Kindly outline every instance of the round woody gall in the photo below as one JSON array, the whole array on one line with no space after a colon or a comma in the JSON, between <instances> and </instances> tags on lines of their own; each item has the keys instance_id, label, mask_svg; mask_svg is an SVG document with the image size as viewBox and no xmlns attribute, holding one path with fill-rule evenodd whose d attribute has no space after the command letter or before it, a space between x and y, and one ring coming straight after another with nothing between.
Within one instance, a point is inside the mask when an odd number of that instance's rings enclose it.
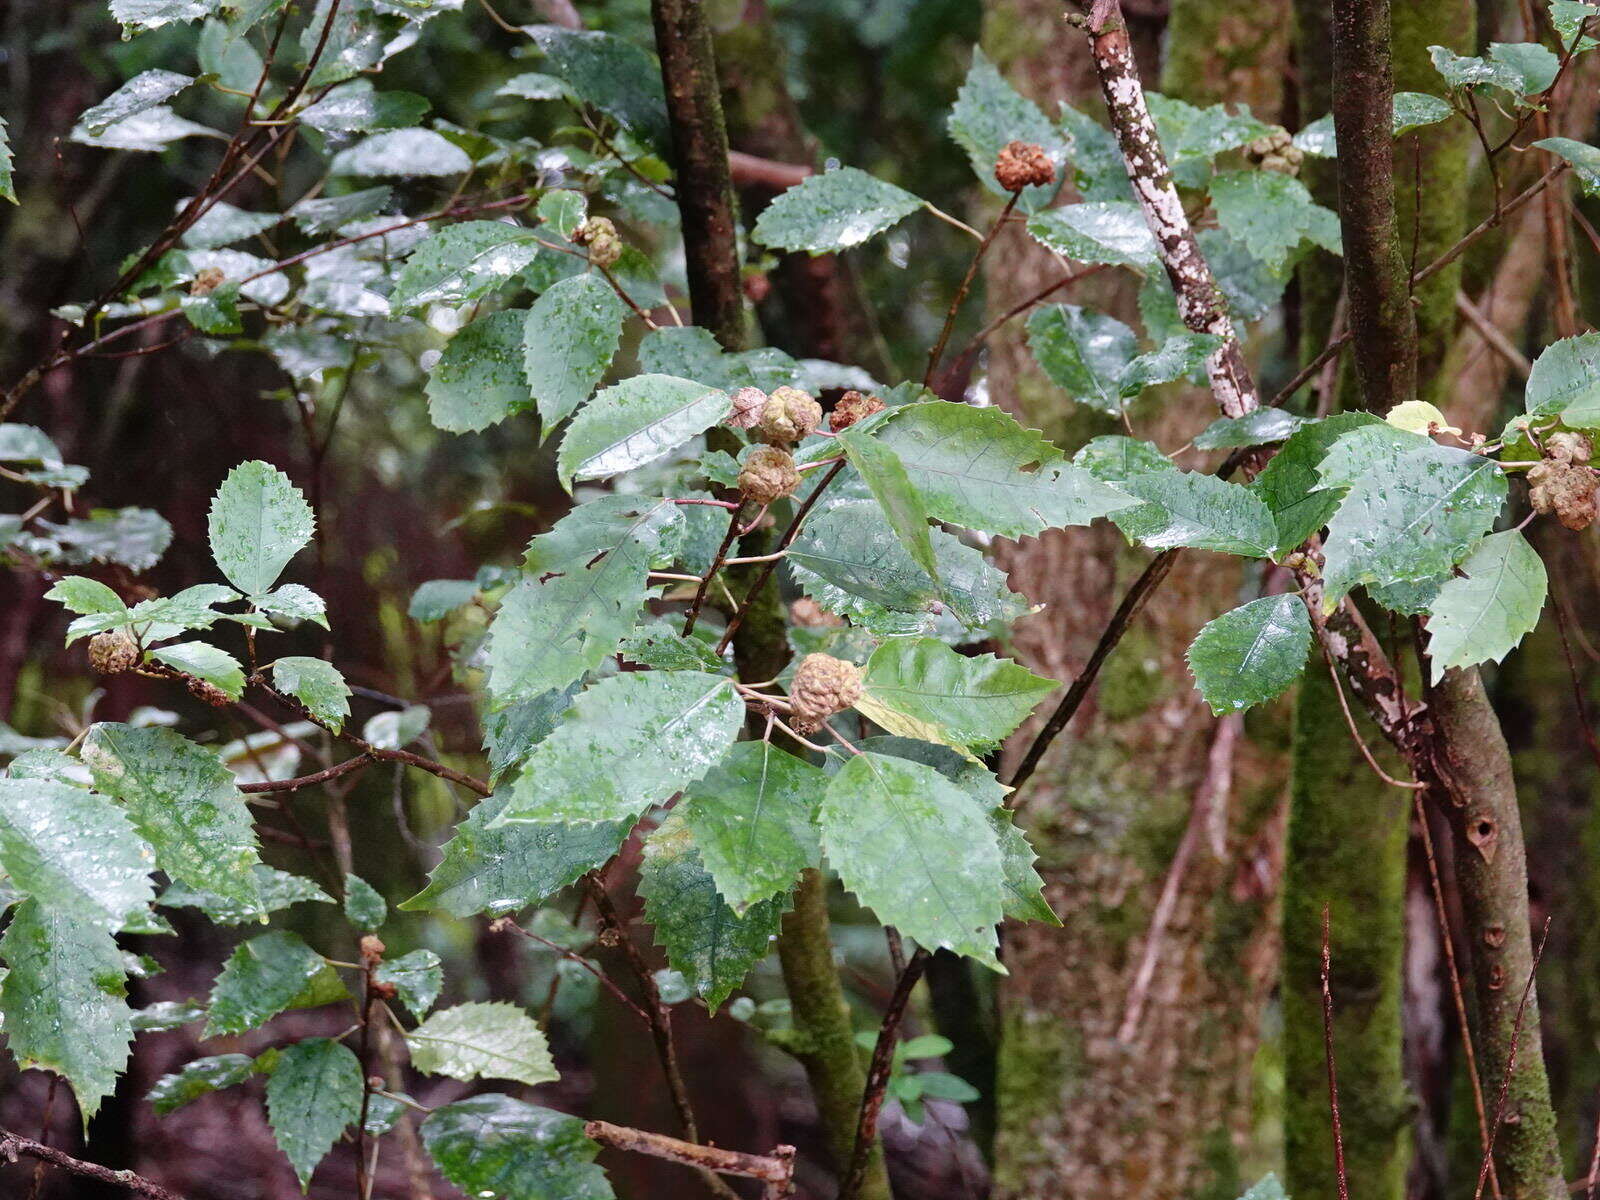
<instances>
[{"instance_id":1,"label":"round woody gall","mask_svg":"<svg viewBox=\"0 0 1600 1200\"><path fill-rule=\"evenodd\" d=\"M802 732L813 732L830 716L853 706L861 697L863 688L860 669L850 662L822 653L810 653L802 660L794 675L789 694L795 728Z\"/></svg>"},{"instance_id":2,"label":"round woody gall","mask_svg":"<svg viewBox=\"0 0 1600 1200\"><path fill-rule=\"evenodd\" d=\"M829 427L835 433L843 431L870 416L884 410L886 406L882 399L875 395L866 395L855 389L844 393L829 415Z\"/></svg>"},{"instance_id":3,"label":"round woody gall","mask_svg":"<svg viewBox=\"0 0 1600 1200\"><path fill-rule=\"evenodd\" d=\"M767 504L781 497L791 494L798 485L800 477L793 458L785 449L764 445L753 448L747 456L738 477L737 484L742 497L758 504Z\"/></svg>"},{"instance_id":4,"label":"round woody gall","mask_svg":"<svg viewBox=\"0 0 1600 1200\"><path fill-rule=\"evenodd\" d=\"M1013 140L1002 149L996 159L993 177L1005 192L1018 192L1029 186L1043 186L1052 183L1056 178L1055 166L1043 148L1036 144Z\"/></svg>"},{"instance_id":5,"label":"round woody gall","mask_svg":"<svg viewBox=\"0 0 1600 1200\"><path fill-rule=\"evenodd\" d=\"M820 404L806 392L790 386L783 386L774 390L769 396L754 430L757 439L773 445L788 445L798 442L816 430L821 423L822 411Z\"/></svg>"}]
</instances>

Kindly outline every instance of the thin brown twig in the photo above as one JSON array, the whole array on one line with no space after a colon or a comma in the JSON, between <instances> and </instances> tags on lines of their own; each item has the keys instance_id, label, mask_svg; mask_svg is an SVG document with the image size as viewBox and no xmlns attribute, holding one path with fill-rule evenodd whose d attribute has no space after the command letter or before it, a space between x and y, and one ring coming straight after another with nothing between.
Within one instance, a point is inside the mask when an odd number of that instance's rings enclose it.
<instances>
[{"instance_id":1,"label":"thin brown twig","mask_svg":"<svg viewBox=\"0 0 1600 1200\"><path fill-rule=\"evenodd\" d=\"M739 533L742 504L731 509L726 532L707 571L700 581L688 610L681 636L687 637L691 635L706 598L712 581L728 557L728 553Z\"/></svg>"},{"instance_id":2,"label":"thin brown twig","mask_svg":"<svg viewBox=\"0 0 1600 1200\"><path fill-rule=\"evenodd\" d=\"M238 791L248 794L256 794L278 792L291 792L325 783L370 764L374 760L368 755L363 753L312 774L284 780L265 780L260 782L239 784Z\"/></svg>"},{"instance_id":3,"label":"thin brown twig","mask_svg":"<svg viewBox=\"0 0 1600 1200\"><path fill-rule=\"evenodd\" d=\"M660 1134L592 1119L585 1124L585 1134L593 1140L616 1149L643 1154L692 1167L787 1186L792 1179L795 1150L793 1146L779 1145L767 1157L685 1141Z\"/></svg>"},{"instance_id":4,"label":"thin brown twig","mask_svg":"<svg viewBox=\"0 0 1600 1200\"><path fill-rule=\"evenodd\" d=\"M18 1155L25 1155L41 1160L75 1175L114 1187L120 1187L151 1200L183 1200L177 1194L129 1170L114 1170L79 1159L34 1140L0 1127L0 1158L14 1163Z\"/></svg>"},{"instance_id":5,"label":"thin brown twig","mask_svg":"<svg viewBox=\"0 0 1600 1200\"><path fill-rule=\"evenodd\" d=\"M925 969L930 956L928 949L918 946L901 973L882 1020L869 1066L849 1168L839 1193L839 1200L855 1200L865 1179L877 1133L878 1121L893 1065L893 1054L910 995Z\"/></svg>"},{"instance_id":6,"label":"thin brown twig","mask_svg":"<svg viewBox=\"0 0 1600 1200\"><path fill-rule=\"evenodd\" d=\"M1516 1012L1506 1066L1501 1080L1493 1123L1490 1128L1489 1145L1481 1165L1473 1200L1481 1200L1486 1179L1489 1171L1498 1130L1503 1121L1506 1101L1518 1058L1520 1036L1527 1003L1533 988L1537 972L1547 941L1552 919L1547 917Z\"/></svg>"},{"instance_id":7,"label":"thin brown twig","mask_svg":"<svg viewBox=\"0 0 1600 1200\"><path fill-rule=\"evenodd\" d=\"M930 350L922 383L925 388L930 386L946 347L955 322L984 256L1020 199L1022 192L1018 190L1010 194L999 216L982 239L950 304L938 337Z\"/></svg>"},{"instance_id":8,"label":"thin brown twig","mask_svg":"<svg viewBox=\"0 0 1600 1200\"><path fill-rule=\"evenodd\" d=\"M1326 1068L1328 1083L1334 1156L1339 1200L1349 1200L1349 1194L1343 1143L1342 1119L1339 1105L1333 1032L1333 1009L1331 991L1331 946L1329 905L1324 903L1322 911L1321 984Z\"/></svg>"},{"instance_id":9,"label":"thin brown twig","mask_svg":"<svg viewBox=\"0 0 1600 1200\"><path fill-rule=\"evenodd\" d=\"M555 951L564 958L578 965L592 975L611 992L615 998L648 1025L651 1021L649 1014L637 1004L608 976L585 957L554 941L525 928L509 917L501 917L490 924L491 930L511 929L525 937Z\"/></svg>"}]
</instances>

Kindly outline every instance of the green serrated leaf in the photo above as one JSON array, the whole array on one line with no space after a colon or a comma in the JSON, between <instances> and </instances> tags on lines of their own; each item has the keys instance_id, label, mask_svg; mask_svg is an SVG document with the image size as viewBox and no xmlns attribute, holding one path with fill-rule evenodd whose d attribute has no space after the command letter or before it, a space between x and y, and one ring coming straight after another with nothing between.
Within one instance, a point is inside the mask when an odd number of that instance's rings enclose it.
<instances>
[{"instance_id":1,"label":"green serrated leaf","mask_svg":"<svg viewBox=\"0 0 1600 1200\"><path fill-rule=\"evenodd\" d=\"M131 1013L126 1001L126 969L111 932L103 922L82 920L79 913L63 908L48 908L31 898L16 906L0 943L0 954L9 969L0 981L0 1011L9 1048L21 1069L47 1069L65 1077L72 1088L85 1123L98 1111L101 1101L114 1091L117 1075L126 1067L132 1038Z\"/></svg>"},{"instance_id":2,"label":"green serrated leaf","mask_svg":"<svg viewBox=\"0 0 1600 1200\"><path fill-rule=\"evenodd\" d=\"M1559 415L1562 422L1573 429L1600 429L1600 333L1589 333L1559 340L1546 347L1535 361L1528 377L1525 394L1525 412L1531 416Z\"/></svg>"},{"instance_id":3,"label":"green serrated leaf","mask_svg":"<svg viewBox=\"0 0 1600 1200\"><path fill-rule=\"evenodd\" d=\"M364 1088L361 1065L355 1054L342 1043L326 1038L308 1038L280 1050L266 1088L267 1112L276 1143L289 1159L304 1192L316 1167L348 1127L360 1118Z\"/></svg>"},{"instance_id":4,"label":"green serrated leaf","mask_svg":"<svg viewBox=\"0 0 1600 1200\"><path fill-rule=\"evenodd\" d=\"M1256 495L1244 487L1206 473L1159 470L1135 475L1117 484L1120 490L1146 503L1111 514L1111 518L1129 539L1155 549L1185 546L1256 558L1270 558L1277 541L1277 530L1272 513Z\"/></svg>"},{"instance_id":5,"label":"green serrated leaf","mask_svg":"<svg viewBox=\"0 0 1600 1200\"><path fill-rule=\"evenodd\" d=\"M574 418L562 440L557 463L558 476L569 491L574 480L604 478L653 462L725 418L731 410L732 400L726 392L693 381L646 373L600 391Z\"/></svg>"},{"instance_id":6,"label":"green serrated leaf","mask_svg":"<svg viewBox=\"0 0 1600 1200\"><path fill-rule=\"evenodd\" d=\"M440 579L427 581L417 587L408 606L408 615L414 620L421 622L438 621L471 603L478 593L478 586L475 580Z\"/></svg>"},{"instance_id":7,"label":"green serrated leaf","mask_svg":"<svg viewBox=\"0 0 1600 1200\"><path fill-rule=\"evenodd\" d=\"M287 1009L315 1007L348 997L347 990L332 966L297 936L285 931L271 931L241 944L227 960L213 987L204 1037L243 1033L258 1026Z\"/></svg>"},{"instance_id":8,"label":"green serrated leaf","mask_svg":"<svg viewBox=\"0 0 1600 1200\"><path fill-rule=\"evenodd\" d=\"M1004 195L994 175L998 154L1009 142L1018 141L1042 146L1057 167L1057 183L1024 188L1019 204L1024 212L1031 212L1048 203L1059 189L1070 145L1035 103L1020 95L978 48L974 49L972 63L946 123L950 134L966 153L981 184L993 193Z\"/></svg>"},{"instance_id":9,"label":"green serrated leaf","mask_svg":"<svg viewBox=\"0 0 1600 1200\"><path fill-rule=\"evenodd\" d=\"M614 1194L602 1169L593 1162L599 1145L585 1135L583 1119L530 1104L499 1094L484 1094L435 1109L421 1126L423 1142L442 1175L469 1196L491 1195L509 1200L611 1200Z\"/></svg>"},{"instance_id":10,"label":"green serrated leaf","mask_svg":"<svg viewBox=\"0 0 1600 1200\"><path fill-rule=\"evenodd\" d=\"M1038 534L1046 528L1083 525L1134 502L1066 462L1062 452L1001 409L931 400L901 407L873 427L872 437L895 451L931 517L980 531L1014 538Z\"/></svg>"},{"instance_id":11,"label":"green serrated leaf","mask_svg":"<svg viewBox=\"0 0 1600 1200\"><path fill-rule=\"evenodd\" d=\"M1195 437L1193 445L1198 449L1238 448L1259 446L1287 440L1307 421L1303 418L1276 408L1261 408L1236 418L1219 418Z\"/></svg>"},{"instance_id":12,"label":"green serrated leaf","mask_svg":"<svg viewBox=\"0 0 1600 1200\"><path fill-rule=\"evenodd\" d=\"M509 791L502 791L479 803L457 827L453 838L444 845L442 861L430 872L428 887L398 906L405 911L441 911L463 918L482 912L492 916L504 915L541 902L613 857L633 822L514 823L494 824L510 800Z\"/></svg>"},{"instance_id":13,"label":"green serrated leaf","mask_svg":"<svg viewBox=\"0 0 1600 1200\"><path fill-rule=\"evenodd\" d=\"M102 134L108 127L131 116L161 104L182 92L195 82L194 77L162 69L150 69L142 72L126 82L103 101L87 110L79 118L78 127L95 136Z\"/></svg>"},{"instance_id":14,"label":"green serrated leaf","mask_svg":"<svg viewBox=\"0 0 1600 1200\"><path fill-rule=\"evenodd\" d=\"M230 899L212 892L175 882L163 892L156 903L166 907L196 907L212 921L221 925L237 925L252 921L263 921L267 915L297 903L310 901L333 903L332 899L312 880L257 863L250 870L258 898L246 903Z\"/></svg>"},{"instance_id":15,"label":"green serrated leaf","mask_svg":"<svg viewBox=\"0 0 1600 1200\"><path fill-rule=\"evenodd\" d=\"M972 800L934 769L917 762L866 752L852 757L830 782L819 813L823 850L843 882L882 921L930 948L947 948L999 970L995 927L1003 916L1004 866L994 827Z\"/></svg>"},{"instance_id":16,"label":"green serrated leaf","mask_svg":"<svg viewBox=\"0 0 1600 1200\"><path fill-rule=\"evenodd\" d=\"M246 1081L254 1075L256 1067L255 1060L246 1054L225 1054L194 1059L176 1072L164 1075L150 1088L147 1097L157 1115L165 1116L204 1096Z\"/></svg>"},{"instance_id":17,"label":"green serrated leaf","mask_svg":"<svg viewBox=\"0 0 1600 1200\"><path fill-rule=\"evenodd\" d=\"M435 952L427 949L418 949L384 962L375 972L376 981L395 985L400 1002L418 1019L424 1018L438 997L443 985L443 970L441 960Z\"/></svg>"},{"instance_id":18,"label":"green serrated leaf","mask_svg":"<svg viewBox=\"0 0 1600 1200\"><path fill-rule=\"evenodd\" d=\"M105 797L77 786L47 778L0 778L0 866L13 887L53 911L71 912L75 921L116 931L130 914L147 906L154 892L149 875L156 863L154 851L137 833L125 814Z\"/></svg>"},{"instance_id":19,"label":"green serrated leaf","mask_svg":"<svg viewBox=\"0 0 1600 1200\"><path fill-rule=\"evenodd\" d=\"M674 814L646 840L640 874L640 892L645 901L644 918L654 927L656 939L666 952L669 965L682 973L713 1013L742 982L751 968L769 954L778 933L782 912L788 905L786 895L759 901L739 914L724 900L711 873L706 868L688 827Z\"/></svg>"},{"instance_id":20,"label":"green serrated leaf","mask_svg":"<svg viewBox=\"0 0 1600 1200\"><path fill-rule=\"evenodd\" d=\"M1258 598L1211 621L1202 628L1187 651L1189 667L1202 694L1214 714L1244 710L1273 699L1284 692L1302 672L1311 645L1312 629L1304 601L1296 593Z\"/></svg>"},{"instance_id":21,"label":"green serrated leaf","mask_svg":"<svg viewBox=\"0 0 1600 1200\"><path fill-rule=\"evenodd\" d=\"M315 518L301 491L282 473L263 461L249 461L232 469L213 499L209 516L210 545L216 564L229 581L247 595L268 592L292 557L312 539Z\"/></svg>"},{"instance_id":22,"label":"green serrated leaf","mask_svg":"<svg viewBox=\"0 0 1600 1200\"><path fill-rule=\"evenodd\" d=\"M1147 388L1175 381L1202 371L1208 359L1223 343L1217 336L1184 331L1167 337L1156 350L1139 354L1126 365L1117 382L1122 398L1134 398Z\"/></svg>"},{"instance_id":23,"label":"green serrated leaf","mask_svg":"<svg viewBox=\"0 0 1600 1200\"><path fill-rule=\"evenodd\" d=\"M437 177L463 174L472 168L472 160L463 150L437 132L428 129L408 128L375 133L334 155L329 166L330 175L338 176L383 177Z\"/></svg>"},{"instance_id":24,"label":"green serrated leaf","mask_svg":"<svg viewBox=\"0 0 1600 1200\"><path fill-rule=\"evenodd\" d=\"M349 713L350 690L341 672L331 664L321 659L306 657L290 656L275 660L272 668L274 683L279 690L295 698L316 718L336 733L340 731Z\"/></svg>"},{"instance_id":25,"label":"green serrated leaf","mask_svg":"<svg viewBox=\"0 0 1600 1200\"><path fill-rule=\"evenodd\" d=\"M855 246L889 229L925 203L913 194L852 167L843 167L807 178L781 194L761 213L753 232L754 239L767 246L790 251L808 251L814 254L829 253Z\"/></svg>"},{"instance_id":26,"label":"green serrated leaf","mask_svg":"<svg viewBox=\"0 0 1600 1200\"><path fill-rule=\"evenodd\" d=\"M150 658L213 685L230 700L238 700L242 695L246 679L241 664L232 655L207 643L191 641L158 648L148 652Z\"/></svg>"},{"instance_id":27,"label":"green serrated leaf","mask_svg":"<svg viewBox=\"0 0 1600 1200\"><path fill-rule=\"evenodd\" d=\"M528 314L520 309L489 314L470 323L454 335L429 375L425 388L431 421L438 428L452 432L477 432L527 407L530 401L529 385L523 371L522 330Z\"/></svg>"},{"instance_id":28,"label":"green serrated leaf","mask_svg":"<svg viewBox=\"0 0 1600 1200\"><path fill-rule=\"evenodd\" d=\"M7 124L4 118L0 118L0 197L14 204L19 203L16 193L13 172L13 156L10 145Z\"/></svg>"},{"instance_id":29,"label":"green serrated leaf","mask_svg":"<svg viewBox=\"0 0 1600 1200\"><path fill-rule=\"evenodd\" d=\"M537 233L519 226L497 221L469 221L443 228L424 241L408 259L389 298L391 310L398 314L431 304L461 304L477 300L509 282L537 256L539 249Z\"/></svg>"},{"instance_id":30,"label":"green serrated leaf","mask_svg":"<svg viewBox=\"0 0 1600 1200\"><path fill-rule=\"evenodd\" d=\"M1159 269L1158 248L1140 209L1131 201L1092 201L1050 209L1036 214L1027 221L1027 232L1048 249L1081 263L1127 266L1139 272L1152 273Z\"/></svg>"},{"instance_id":31,"label":"green serrated leaf","mask_svg":"<svg viewBox=\"0 0 1600 1200\"><path fill-rule=\"evenodd\" d=\"M219 6L218 0L111 0L110 7L113 18L123 25L125 35L143 32L171 23L186 23L212 14Z\"/></svg>"},{"instance_id":32,"label":"green serrated leaf","mask_svg":"<svg viewBox=\"0 0 1600 1200\"><path fill-rule=\"evenodd\" d=\"M912 559L938 583L938 566L932 547L928 524L928 515L904 465L892 448L875 440L865 431L851 428L837 439L849 460L878 502L881 512Z\"/></svg>"},{"instance_id":33,"label":"green serrated leaf","mask_svg":"<svg viewBox=\"0 0 1600 1200\"><path fill-rule=\"evenodd\" d=\"M1121 412L1124 404L1120 383L1124 373L1135 356L1136 342L1132 330L1115 318L1071 305L1061 304L1036 307L1026 322L1028 344L1043 373L1080 403L1113 415Z\"/></svg>"},{"instance_id":34,"label":"green serrated leaf","mask_svg":"<svg viewBox=\"0 0 1600 1200\"><path fill-rule=\"evenodd\" d=\"M1584 194L1591 197L1600 194L1600 149L1572 139L1563 137L1553 137L1534 141L1533 146L1546 150L1570 164Z\"/></svg>"},{"instance_id":35,"label":"green serrated leaf","mask_svg":"<svg viewBox=\"0 0 1600 1200\"><path fill-rule=\"evenodd\" d=\"M1460 565L1460 573L1444 581L1430 605L1428 652L1435 684L1451 667L1465 667L1488 661L1500 662L1537 624L1547 595L1547 574L1541 558L1518 530L1487 535Z\"/></svg>"},{"instance_id":36,"label":"green serrated leaf","mask_svg":"<svg viewBox=\"0 0 1600 1200\"><path fill-rule=\"evenodd\" d=\"M170 729L100 722L90 728L80 753L92 771L96 789L121 801L129 818L154 850L156 864L174 880L246 906L256 906L261 898L252 872L258 856L251 815L231 773L214 752L192 742Z\"/></svg>"},{"instance_id":37,"label":"green serrated leaf","mask_svg":"<svg viewBox=\"0 0 1600 1200\"><path fill-rule=\"evenodd\" d=\"M827 780L820 769L763 741L740 742L699 782L690 787L677 810L683 813L705 868L723 898L736 914L789 889L804 868L817 865L820 852L814 814Z\"/></svg>"},{"instance_id":38,"label":"green serrated leaf","mask_svg":"<svg viewBox=\"0 0 1600 1200\"><path fill-rule=\"evenodd\" d=\"M728 678L700 671L629 673L599 681L581 693L563 723L531 753L511 790L511 800L496 821L612 821L633 817L699 779L731 746L743 722L744 706Z\"/></svg>"},{"instance_id":39,"label":"green serrated leaf","mask_svg":"<svg viewBox=\"0 0 1600 1200\"><path fill-rule=\"evenodd\" d=\"M344 909L347 919L360 930L375 931L382 926L387 916L387 905L383 897L373 886L354 874L346 874L344 881L345 889Z\"/></svg>"},{"instance_id":40,"label":"green serrated leaf","mask_svg":"<svg viewBox=\"0 0 1600 1200\"><path fill-rule=\"evenodd\" d=\"M491 626L488 654L489 690L498 708L568 686L598 665L630 631L647 593L648 571L658 556L669 557L681 523L675 504L626 496L607 496L579 505L548 532L531 540L521 582L506 595Z\"/></svg>"},{"instance_id":41,"label":"green serrated leaf","mask_svg":"<svg viewBox=\"0 0 1600 1200\"><path fill-rule=\"evenodd\" d=\"M1446 574L1493 524L1506 498L1507 478L1492 459L1428 442L1398 459L1393 466L1374 470L1356 482L1330 521L1324 545L1325 604L1331 607L1356 584L1427 580Z\"/></svg>"},{"instance_id":42,"label":"green serrated leaf","mask_svg":"<svg viewBox=\"0 0 1600 1200\"><path fill-rule=\"evenodd\" d=\"M589 397L612 361L628 311L613 289L598 275L582 274L556 282L538 297L527 312L522 337L524 376L546 432L551 431Z\"/></svg>"},{"instance_id":43,"label":"green serrated leaf","mask_svg":"<svg viewBox=\"0 0 1600 1200\"><path fill-rule=\"evenodd\" d=\"M1037 856L1023 831L1015 825L1011 811L1001 807L990 810L990 822L995 832L1002 856L1005 892L1003 910L1006 917L1022 921L1039 921L1059 927L1064 924L1044 896L1044 883L1034 866Z\"/></svg>"},{"instance_id":44,"label":"green serrated leaf","mask_svg":"<svg viewBox=\"0 0 1600 1200\"><path fill-rule=\"evenodd\" d=\"M1287 440L1249 487L1271 510L1277 532L1276 548L1281 554L1298 546L1325 524L1337 510L1341 498L1337 492L1321 490L1319 468L1333 444L1345 434L1363 426L1383 424L1377 416L1365 413L1344 413L1300 426Z\"/></svg>"},{"instance_id":45,"label":"green serrated leaf","mask_svg":"<svg viewBox=\"0 0 1600 1200\"><path fill-rule=\"evenodd\" d=\"M419 1071L470 1081L480 1077L510 1079L533 1086L558 1079L544 1034L532 1018L516 1005L503 1002L471 1002L436 1012L407 1035L412 1067Z\"/></svg>"},{"instance_id":46,"label":"green serrated leaf","mask_svg":"<svg viewBox=\"0 0 1600 1200\"><path fill-rule=\"evenodd\" d=\"M658 670L696 670L727 673L731 666L718 657L710 640L694 635L685 637L664 618L639 627L624 640L617 652L629 661Z\"/></svg>"},{"instance_id":47,"label":"green serrated leaf","mask_svg":"<svg viewBox=\"0 0 1600 1200\"><path fill-rule=\"evenodd\" d=\"M324 133L343 134L416 126L432 105L425 97L406 91L377 92L368 79L355 79L339 85L299 112L300 122Z\"/></svg>"},{"instance_id":48,"label":"green serrated leaf","mask_svg":"<svg viewBox=\"0 0 1600 1200\"><path fill-rule=\"evenodd\" d=\"M1220 228L1273 269L1283 266L1292 250L1312 232L1315 206L1307 187L1293 176L1274 171L1255 170L1222 172L1213 179L1210 191Z\"/></svg>"},{"instance_id":49,"label":"green serrated leaf","mask_svg":"<svg viewBox=\"0 0 1600 1200\"><path fill-rule=\"evenodd\" d=\"M936 742L970 755L981 755L998 746L1058 684L1033 674L1016 663L989 654L967 657L934 639L887 640L869 659L863 679L863 695L854 707L890 733Z\"/></svg>"},{"instance_id":50,"label":"green serrated leaf","mask_svg":"<svg viewBox=\"0 0 1600 1200\"><path fill-rule=\"evenodd\" d=\"M545 55L544 69L567 84L579 98L617 121L621 126L659 152L665 152L671 144L660 70L652 55L632 42L611 34L545 25L524 28Z\"/></svg>"}]
</instances>

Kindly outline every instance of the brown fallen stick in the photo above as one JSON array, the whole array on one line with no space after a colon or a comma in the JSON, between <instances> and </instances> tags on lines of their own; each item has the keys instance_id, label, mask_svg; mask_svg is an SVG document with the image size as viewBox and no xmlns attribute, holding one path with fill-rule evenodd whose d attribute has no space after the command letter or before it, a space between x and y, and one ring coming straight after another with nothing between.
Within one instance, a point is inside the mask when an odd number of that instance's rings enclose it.
<instances>
[{"instance_id":1,"label":"brown fallen stick","mask_svg":"<svg viewBox=\"0 0 1600 1200\"><path fill-rule=\"evenodd\" d=\"M126 1189L151 1200L183 1200L177 1194L129 1170L116 1170L78 1159L45 1144L4 1129L0 1129L0 1157L14 1164L19 1155L26 1155L79 1176Z\"/></svg>"},{"instance_id":2,"label":"brown fallen stick","mask_svg":"<svg viewBox=\"0 0 1600 1200\"><path fill-rule=\"evenodd\" d=\"M727 1150L598 1120L592 1120L585 1123L585 1134L593 1140L615 1149L648 1155L691 1167L723 1174L760 1180L767 1185L765 1196L775 1199L790 1194L796 1149L788 1145L777 1145L769 1156Z\"/></svg>"}]
</instances>

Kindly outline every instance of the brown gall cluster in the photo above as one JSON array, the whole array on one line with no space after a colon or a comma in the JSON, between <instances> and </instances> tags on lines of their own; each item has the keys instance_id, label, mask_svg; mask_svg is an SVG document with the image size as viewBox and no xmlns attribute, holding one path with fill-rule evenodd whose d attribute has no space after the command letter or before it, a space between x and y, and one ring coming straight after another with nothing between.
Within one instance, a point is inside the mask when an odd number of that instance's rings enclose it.
<instances>
[{"instance_id":1,"label":"brown gall cluster","mask_svg":"<svg viewBox=\"0 0 1600 1200\"><path fill-rule=\"evenodd\" d=\"M996 159L994 177L1002 190L1010 193L1019 192L1029 186L1043 186L1054 182L1056 175L1055 166L1044 149L1036 144L1013 140L1002 149Z\"/></svg>"},{"instance_id":2,"label":"brown gall cluster","mask_svg":"<svg viewBox=\"0 0 1600 1200\"><path fill-rule=\"evenodd\" d=\"M746 457L737 479L738 492L745 500L764 505L793 493L799 482L800 476L792 455L781 447L761 445L753 448Z\"/></svg>"},{"instance_id":3,"label":"brown gall cluster","mask_svg":"<svg viewBox=\"0 0 1600 1200\"><path fill-rule=\"evenodd\" d=\"M616 264L622 255L623 243L617 232L613 222L601 215L588 218L577 227L572 236L572 242L587 248L590 261L599 267L608 268Z\"/></svg>"},{"instance_id":4,"label":"brown gall cluster","mask_svg":"<svg viewBox=\"0 0 1600 1200\"><path fill-rule=\"evenodd\" d=\"M810 653L802 660L795 672L789 694L795 728L802 732L813 732L830 716L853 706L862 697L863 687L860 669L850 662L822 653Z\"/></svg>"},{"instance_id":5,"label":"brown gall cluster","mask_svg":"<svg viewBox=\"0 0 1600 1200\"><path fill-rule=\"evenodd\" d=\"M883 400L875 395L867 395L855 390L851 390L844 393L829 415L829 428L837 434L874 414L883 411L886 406Z\"/></svg>"},{"instance_id":6,"label":"brown gall cluster","mask_svg":"<svg viewBox=\"0 0 1600 1200\"><path fill-rule=\"evenodd\" d=\"M1274 127L1271 131L1247 144L1244 151L1247 160L1266 170L1293 176L1298 173L1304 156L1300 148L1293 144L1292 136L1282 127Z\"/></svg>"},{"instance_id":7,"label":"brown gall cluster","mask_svg":"<svg viewBox=\"0 0 1600 1200\"><path fill-rule=\"evenodd\" d=\"M1554 514L1564 527L1575 531L1587 528L1600 514L1596 491L1600 476L1588 463L1592 455L1592 445L1585 435L1569 432L1559 432L1548 436L1542 448L1544 457L1528 471L1529 497L1533 509L1540 514Z\"/></svg>"},{"instance_id":8,"label":"brown gall cluster","mask_svg":"<svg viewBox=\"0 0 1600 1200\"><path fill-rule=\"evenodd\" d=\"M98 673L104 675L120 674L132 669L139 662L140 652L136 640L125 630L112 630L95 635L89 640L88 653L91 667Z\"/></svg>"}]
</instances>

